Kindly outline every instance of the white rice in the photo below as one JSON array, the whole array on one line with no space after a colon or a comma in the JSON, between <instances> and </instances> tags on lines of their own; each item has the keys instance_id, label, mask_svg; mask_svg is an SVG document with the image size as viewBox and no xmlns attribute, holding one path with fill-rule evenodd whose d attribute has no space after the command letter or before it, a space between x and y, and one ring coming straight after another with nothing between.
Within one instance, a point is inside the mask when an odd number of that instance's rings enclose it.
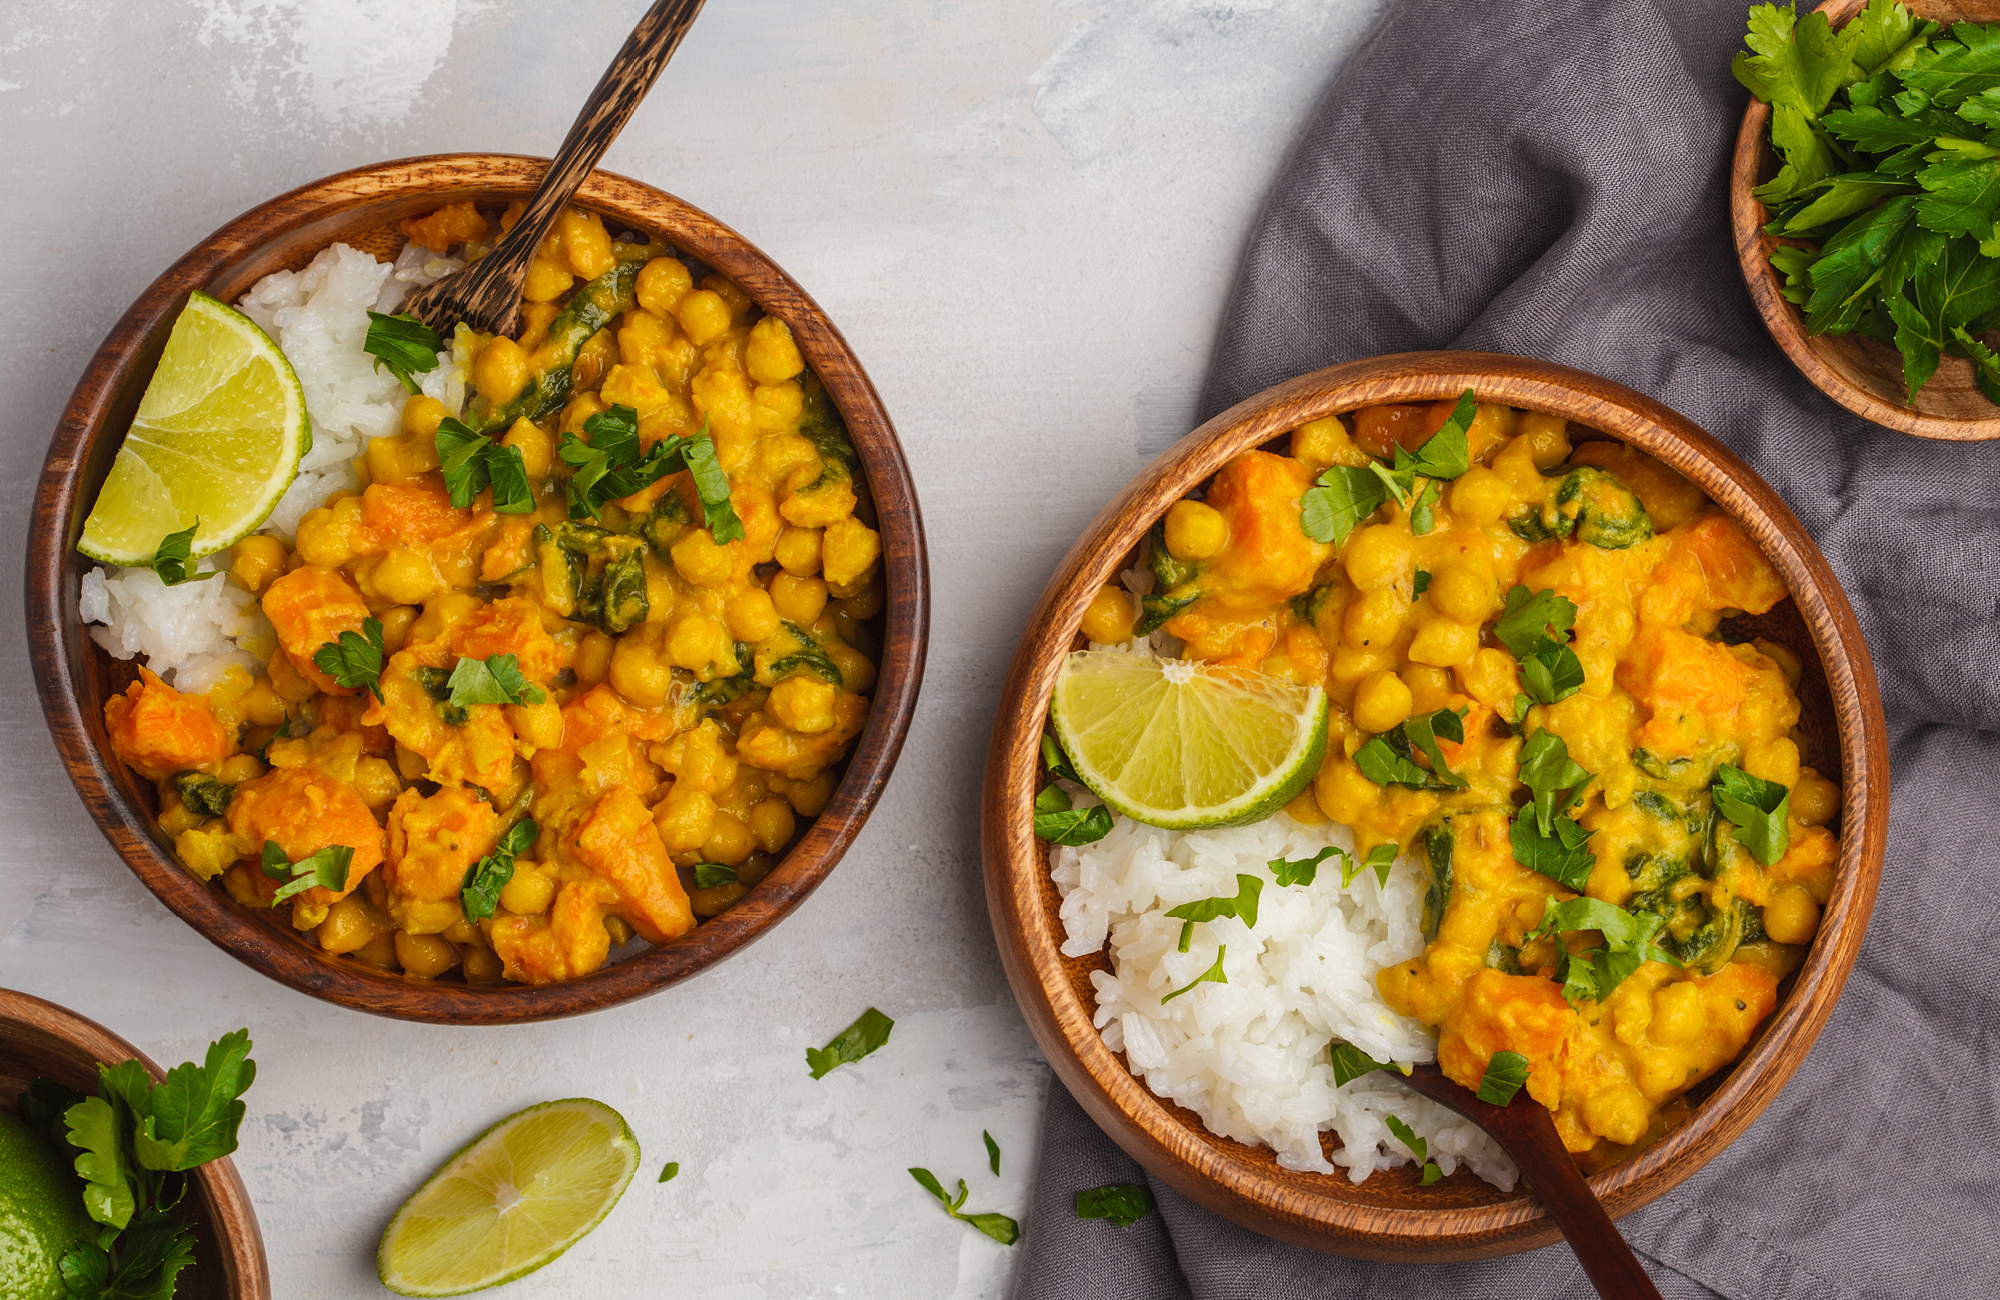
<instances>
[{"instance_id":1,"label":"white rice","mask_svg":"<svg viewBox=\"0 0 2000 1300\"><path fill-rule=\"evenodd\" d=\"M313 436L296 478L260 530L291 542L300 519L336 491L361 486L353 465L371 438L397 433L405 394L398 381L363 350L370 310L391 312L412 288L432 283L464 264L412 244L391 265L344 244L333 244L299 272L277 272L258 281L237 305L271 335L292 364L303 389ZM143 654L149 668L185 692L210 690L233 665L257 674L275 645L275 636L250 595L221 578L168 587L148 568L97 568L85 574L80 585L79 613L100 646L120 660ZM463 331L441 365L419 379L422 389L455 413L464 409L468 369ZM226 568L227 554L217 554L196 566L204 572Z\"/></svg>"},{"instance_id":2,"label":"white rice","mask_svg":"<svg viewBox=\"0 0 2000 1300\"><path fill-rule=\"evenodd\" d=\"M1518 1176L1515 1166L1482 1130L1380 1070L1336 1088L1328 1048L1339 1038L1379 1060L1408 1064L1435 1060L1435 1041L1423 1025L1388 1008L1375 987L1376 971L1417 956L1425 946L1419 922L1424 884L1419 866L1408 856L1396 862L1385 887L1365 868L1343 889L1338 856L1323 862L1310 886L1278 887L1268 865L1272 859L1310 858L1327 845L1352 850L1352 834L1342 826L1307 827L1282 813L1255 826L1176 834L1117 817L1112 831L1094 844L1057 849L1051 873L1061 895L1066 956L1087 956L1110 944L1112 972L1095 972L1098 1029L1154 1093L1196 1112L1212 1132L1249 1144L1270 1146L1287 1169L1333 1174L1341 1166L1353 1182L1413 1159L1385 1122L1392 1114L1410 1125L1447 1176L1462 1163L1493 1185L1511 1191ZM1196 924L1188 953L1177 951L1182 922L1165 913L1191 900L1238 895L1238 873L1264 881L1254 929L1234 917ZM1163 1005L1161 999L1211 968L1222 945L1227 984L1205 983ZM1329 1129L1342 1143L1328 1162L1319 1135ZM1080 808L1098 801L1064 781Z\"/></svg>"}]
</instances>

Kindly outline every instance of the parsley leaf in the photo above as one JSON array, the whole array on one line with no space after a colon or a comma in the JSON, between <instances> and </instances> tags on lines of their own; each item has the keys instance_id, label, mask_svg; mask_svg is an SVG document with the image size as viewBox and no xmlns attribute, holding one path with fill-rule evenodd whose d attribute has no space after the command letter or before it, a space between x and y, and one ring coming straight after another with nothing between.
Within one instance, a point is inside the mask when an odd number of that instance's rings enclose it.
<instances>
[{"instance_id":1,"label":"parsley leaf","mask_svg":"<svg viewBox=\"0 0 2000 1300\"><path fill-rule=\"evenodd\" d=\"M1085 1220L1109 1220L1121 1228L1128 1228L1156 1209L1156 1203L1149 1189L1138 1184L1114 1184L1077 1191L1074 1203L1076 1217Z\"/></svg>"},{"instance_id":2,"label":"parsley leaf","mask_svg":"<svg viewBox=\"0 0 2000 1300\"><path fill-rule=\"evenodd\" d=\"M1033 828L1036 836L1057 845L1080 846L1103 838L1113 827L1112 815L1107 807L1099 805L1086 809L1073 809L1071 797L1059 787L1051 784L1038 793L1034 805Z\"/></svg>"},{"instance_id":3,"label":"parsley leaf","mask_svg":"<svg viewBox=\"0 0 2000 1300\"><path fill-rule=\"evenodd\" d=\"M503 445L448 416L440 422L434 438L442 475L453 507L469 508L480 492L491 489L494 510L499 513L526 514L534 510L533 493L520 449Z\"/></svg>"},{"instance_id":4,"label":"parsley leaf","mask_svg":"<svg viewBox=\"0 0 2000 1300\"><path fill-rule=\"evenodd\" d=\"M1766 866L1775 865L1789 849L1789 787L1753 776L1732 765L1721 765L1711 791L1717 809L1735 826L1732 836Z\"/></svg>"},{"instance_id":5,"label":"parsley leaf","mask_svg":"<svg viewBox=\"0 0 2000 1300\"><path fill-rule=\"evenodd\" d=\"M1491 1057L1476 1093L1480 1100L1496 1106L1506 1106L1525 1083L1529 1072L1529 1064L1526 1057L1513 1051L1498 1051Z\"/></svg>"},{"instance_id":6,"label":"parsley leaf","mask_svg":"<svg viewBox=\"0 0 2000 1300\"><path fill-rule=\"evenodd\" d=\"M1396 842L1386 842L1371 849L1363 865L1374 870L1380 886L1386 887L1399 847ZM1351 883L1343 872L1343 887Z\"/></svg>"},{"instance_id":7,"label":"parsley leaf","mask_svg":"<svg viewBox=\"0 0 2000 1300\"><path fill-rule=\"evenodd\" d=\"M1428 571L1420 569L1415 571L1412 596L1413 601L1421 596L1427 591L1432 579L1432 574Z\"/></svg>"},{"instance_id":8,"label":"parsley leaf","mask_svg":"<svg viewBox=\"0 0 2000 1300\"><path fill-rule=\"evenodd\" d=\"M379 372L385 364L409 395L419 395L421 390L412 375L431 371L438 366L438 354L443 345L437 333L413 315L402 313L392 315L368 311L369 324L363 348L365 353L377 358L374 369Z\"/></svg>"},{"instance_id":9,"label":"parsley leaf","mask_svg":"<svg viewBox=\"0 0 2000 1300\"><path fill-rule=\"evenodd\" d=\"M1414 746L1432 761L1431 775L1443 783L1462 788L1468 785L1467 779L1452 772L1445 760L1439 742L1440 738L1459 745L1464 743L1463 719L1467 710L1440 709L1431 714L1410 717L1402 725L1402 731Z\"/></svg>"},{"instance_id":10,"label":"parsley leaf","mask_svg":"<svg viewBox=\"0 0 2000 1300\"><path fill-rule=\"evenodd\" d=\"M1515 815L1509 836L1514 858L1522 865L1554 879L1571 890L1581 891L1588 881L1595 854L1584 847L1591 833L1569 817L1555 817L1551 832L1544 832L1537 824L1533 805L1524 805Z\"/></svg>"},{"instance_id":11,"label":"parsley leaf","mask_svg":"<svg viewBox=\"0 0 2000 1300\"><path fill-rule=\"evenodd\" d=\"M235 1151L238 1131L247 1107L238 1099L254 1080L257 1067L249 1057L251 1042L246 1028L226 1034L209 1046L203 1065L186 1062L169 1072L164 1082L151 1088L151 1111L141 1123L136 1152L142 1167L167 1172L186 1171Z\"/></svg>"},{"instance_id":12,"label":"parsley leaf","mask_svg":"<svg viewBox=\"0 0 2000 1300\"><path fill-rule=\"evenodd\" d=\"M719 464L705 417L701 432L683 444L681 454L703 507L705 520L715 543L721 545L745 538L745 531L731 504L729 480Z\"/></svg>"},{"instance_id":13,"label":"parsley leaf","mask_svg":"<svg viewBox=\"0 0 2000 1300\"><path fill-rule=\"evenodd\" d=\"M1381 507L1390 497L1382 481L1368 470L1334 465L1317 477L1318 486L1307 490L1302 497L1302 529L1309 538L1322 543L1344 544L1355 527Z\"/></svg>"},{"instance_id":14,"label":"parsley leaf","mask_svg":"<svg viewBox=\"0 0 2000 1300\"><path fill-rule=\"evenodd\" d=\"M1518 759L1519 777L1531 792L1534 818L1542 835L1552 834L1551 821L1580 798L1592 775L1570 758L1565 741L1559 735L1539 729L1523 746Z\"/></svg>"},{"instance_id":15,"label":"parsley leaf","mask_svg":"<svg viewBox=\"0 0 2000 1300\"><path fill-rule=\"evenodd\" d=\"M806 1048L806 1057L813 1079L818 1079L837 1067L858 1061L882 1047L889 1039L894 1021L872 1007L821 1049Z\"/></svg>"},{"instance_id":16,"label":"parsley leaf","mask_svg":"<svg viewBox=\"0 0 2000 1300\"><path fill-rule=\"evenodd\" d=\"M1339 856L1351 862L1351 856L1337 847L1329 846L1322 849L1311 858L1294 860L1278 859L1269 860L1269 865L1277 885L1282 887L1299 886L1308 886L1315 882L1318 865L1330 857Z\"/></svg>"},{"instance_id":17,"label":"parsley leaf","mask_svg":"<svg viewBox=\"0 0 2000 1300\"><path fill-rule=\"evenodd\" d=\"M462 909L468 919L477 920L492 917L495 913L501 891L513 878L516 857L532 849L539 835L539 826L532 818L524 817L502 836L491 852L478 859L466 871L460 889Z\"/></svg>"},{"instance_id":18,"label":"parsley leaf","mask_svg":"<svg viewBox=\"0 0 2000 1300\"><path fill-rule=\"evenodd\" d=\"M1587 999L1601 1002L1647 959L1679 967L1680 962L1653 942L1665 923L1653 912L1634 913L1595 898L1581 897L1547 904L1542 922L1526 936L1526 940L1552 934L1598 931L1604 941L1604 947L1579 953L1563 952L1560 974L1565 998L1574 1006Z\"/></svg>"},{"instance_id":19,"label":"parsley leaf","mask_svg":"<svg viewBox=\"0 0 2000 1300\"><path fill-rule=\"evenodd\" d=\"M349 846L329 845L294 863L288 861L282 848L273 841L265 840L261 854L261 869L267 877L284 883L274 896L272 906L317 886L337 893L346 890L351 860L355 851Z\"/></svg>"},{"instance_id":20,"label":"parsley leaf","mask_svg":"<svg viewBox=\"0 0 2000 1300\"><path fill-rule=\"evenodd\" d=\"M965 1180L959 1180L956 1199L947 1194L934 1175L926 1169L912 1167L908 1171L914 1179L937 1199L951 1218L967 1223L1003 1245L1013 1245L1019 1238L1019 1226L1011 1217L995 1213L964 1214L960 1211L968 1194Z\"/></svg>"},{"instance_id":21,"label":"parsley leaf","mask_svg":"<svg viewBox=\"0 0 2000 1300\"><path fill-rule=\"evenodd\" d=\"M1495 626L1495 635L1518 660L1537 652L1543 639L1565 644L1577 618L1577 608L1574 603L1550 590L1531 593L1525 585L1516 585L1508 593L1503 611Z\"/></svg>"},{"instance_id":22,"label":"parsley leaf","mask_svg":"<svg viewBox=\"0 0 2000 1300\"><path fill-rule=\"evenodd\" d=\"M1406 755L1400 752L1380 735L1371 739L1354 753L1354 761L1361 772L1377 785L1400 784L1422 787L1429 782L1431 774Z\"/></svg>"},{"instance_id":23,"label":"parsley leaf","mask_svg":"<svg viewBox=\"0 0 2000 1300\"><path fill-rule=\"evenodd\" d=\"M1417 474L1436 479L1451 480L1465 473L1470 467L1468 431L1477 414L1477 401L1473 390L1469 388L1462 393L1451 414L1435 434L1419 447L1411 461L1412 466Z\"/></svg>"},{"instance_id":24,"label":"parsley leaf","mask_svg":"<svg viewBox=\"0 0 2000 1300\"><path fill-rule=\"evenodd\" d=\"M675 436L659 439L649 448L641 448L636 410L627 406L615 406L584 421L588 442L566 433L557 450L561 460L576 467L567 486L570 518L596 518L603 503L628 497L671 473L687 470L693 480L711 536L719 546L746 536L731 503L728 477L719 465L706 419L700 432L689 438Z\"/></svg>"},{"instance_id":25,"label":"parsley leaf","mask_svg":"<svg viewBox=\"0 0 2000 1300\"><path fill-rule=\"evenodd\" d=\"M1336 1087L1340 1087L1373 1071L1390 1068L1388 1063L1375 1060L1360 1049L1345 1041L1336 1041L1330 1045L1330 1061L1334 1071Z\"/></svg>"},{"instance_id":26,"label":"parsley leaf","mask_svg":"<svg viewBox=\"0 0 2000 1300\"><path fill-rule=\"evenodd\" d=\"M546 697L542 690L528 681L519 669L517 656L511 653L489 656L483 660L461 656L447 682L450 705L466 708L476 704L542 704Z\"/></svg>"},{"instance_id":27,"label":"parsley leaf","mask_svg":"<svg viewBox=\"0 0 2000 1300\"><path fill-rule=\"evenodd\" d=\"M1397 1139L1413 1153L1417 1161L1421 1163L1420 1186L1428 1186L1441 1179L1442 1171L1435 1163L1427 1160L1427 1140L1416 1135L1413 1129L1396 1115L1385 1116L1385 1123Z\"/></svg>"},{"instance_id":28,"label":"parsley leaf","mask_svg":"<svg viewBox=\"0 0 2000 1300\"><path fill-rule=\"evenodd\" d=\"M1541 704L1554 704L1576 693L1584 683L1585 678L1580 659L1568 645L1544 637L1536 642L1530 653L1520 659L1520 677L1528 696Z\"/></svg>"},{"instance_id":29,"label":"parsley leaf","mask_svg":"<svg viewBox=\"0 0 2000 1300\"><path fill-rule=\"evenodd\" d=\"M1411 507L1409 520L1412 533L1416 536L1428 535L1435 527L1434 508L1441 498L1441 487L1437 480L1427 480L1423 489Z\"/></svg>"},{"instance_id":30,"label":"parsley leaf","mask_svg":"<svg viewBox=\"0 0 2000 1300\"><path fill-rule=\"evenodd\" d=\"M670 1161L663 1168L658 1178L658 1183L665 1183L673 1180L681 1172L679 1163Z\"/></svg>"},{"instance_id":31,"label":"parsley leaf","mask_svg":"<svg viewBox=\"0 0 2000 1300\"><path fill-rule=\"evenodd\" d=\"M694 865L693 870L697 887L704 889L739 883L738 871L735 867L720 863L704 862Z\"/></svg>"},{"instance_id":32,"label":"parsley leaf","mask_svg":"<svg viewBox=\"0 0 2000 1300\"><path fill-rule=\"evenodd\" d=\"M166 586L175 586L190 581L199 581L220 576L223 571L197 572L192 568L191 542L201 523L198 517L194 524L183 530L169 534L162 539L152 560L147 563Z\"/></svg>"},{"instance_id":33,"label":"parsley leaf","mask_svg":"<svg viewBox=\"0 0 2000 1300\"><path fill-rule=\"evenodd\" d=\"M982 1130L982 1138L989 1157L989 1163L992 1173L997 1177L1000 1172L1001 1154L999 1146L988 1131Z\"/></svg>"},{"instance_id":34,"label":"parsley leaf","mask_svg":"<svg viewBox=\"0 0 2000 1300\"><path fill-rule=\"evenodd\" d=\"M364 620L361 633L343 630L333 642L324 643L312 656L312 662L339 685L350 688L367 688L379 702L383 700L379 681L386 655L383 624L370 616Z\"/></svg>"},{"instance_id":35,"label":"parsley leaf","mask_svg":"<svg viewBox=\"0 0 2000 1300\"><path fill-rule=\"evenodd\" d=\"M1255 928L1259 899L1263 883L1260 878L1245 874L1238 874L1239 893L1233 898L1212 897L1179 905L1165 913L1168 918L1183 920L1178 949L1182 954L1188 951L1193 927L1196 922L1208 922L1224 917L1241 919L1247 928Z\"/></svg>"},{"instance_id":36,"label":"parsley leaf","mask_svg":"<svg viewBox=\"0 0 2000 1300\"><path fill-rule=\"evenodd\" d=\"M1197 976L1186 985L1170 992L1161 998L1161 1006L1192 990L1201 983L1208 982L1227 984L1227 978L1224 969L1224 959L1226 955L1226 945L1219 945L1216 960L1209 969Z\"/></svg>"},{"instance_id":37,"label":"parsley leaf","mask_svg":"<svg viewBox=\"0 0 2000 1300\"><path fill-rule=\"evenodd\" d=\"M82 1153L74 1160L75 1171L84 1179L83 1200L87 1212L94 1221L120 1231L129 1223L137 1205L125 1156L118 1111L104 1097L90 1097L70 1108L65 1116L70 1144Z\"/></svg>"}]
</instances>

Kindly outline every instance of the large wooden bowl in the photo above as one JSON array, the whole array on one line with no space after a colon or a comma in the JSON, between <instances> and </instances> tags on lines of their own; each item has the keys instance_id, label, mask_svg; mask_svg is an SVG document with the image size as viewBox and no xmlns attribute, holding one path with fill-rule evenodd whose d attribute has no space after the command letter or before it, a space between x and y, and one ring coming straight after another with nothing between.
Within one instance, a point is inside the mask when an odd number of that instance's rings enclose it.
<instances>
[{"instance_id":1,"label":"large wooden bowl","mask_svg":"<svg viewBox=\"0 0 2000 1300\"><path fill-rule=\"evenodd\" d=\"M1463 1260L1513 1252L1557 1241L1558 1232L1531 1194L1503 1194L1466 1171L1422 1189L1411 1166L1373 1174L1366 1182L1280 1169L1270 1150L1215 1137L1194 1114L1153 1095L1093 1028L1092 971L1110 969L1106 954L1067 959L1046 846L1031 834L1039 741L1056 675L1093 593L1117 577L1152 522L1234 456L1283 436L1300 423L1373 404L1438 400L1473 387L1481 399L1552 413L1643 450L1685 475L1738 520L1780 571L1794 596L1768 615L1730 625L1789 645L1807 666L1802 691L1805 760L1843 782L1838 880L1805 964L1782 989L1779 1006L1732 1068L1697 1091L1688 1121L1631 1160L1596 1174L1590 1184L1614 1217L1636 1209L1692 1174L1750 1124L1796 1069L1825 1022L1856 957L1871 912L1886 838L1889 786L1883 715L1872 666L1854 615L1819 551L1783 501L1726 447L1663 405L1601 378L1546 363L1486 353L1412 353L1355 362L1306 375L1244 401L1183 439L1105 507L1062 562L1028 624L1003 692L986 769L982 837L988 903L1007 976L1029 1025L1059 1077L1098 1124L1149 1171L1197 1203L1257 1232L1299 1245L1360 1257L1412 1261Z\"/></svg>"},{"instance_id":2,"label":"large wooden bowl","mask_svg":"<svg viewBox=\"0 0 2000 1300\"><path fill-rule=\"evenodd\" d=\"M1813 385L1845 408L1886 427L1931 439L1971 441L2000 438L2000 410L1978 390L1972 363L1946 354L1912 405L1907 398L1900 353L1889 345L1857 335L1807 335L1802 313L1781 295L1781 278L1769 262L1771 252L1781 241L1763 232L1770 215L1750 190L1775 176L1779 165L1769 143L1770 107L1752 95L1736 141L1729 189L1733 232L1746 285L1773 338ZM1915 14L1949 25L1960 21L1989 22L2000 18L2000 0L1904 0ZM1866 0L1828 0L1818 7L1837 29L1866 5Z\"/></svg>"},{"instance_id":3,"label":"large wooden bowl","mask_svg":"<svg viewBox=\"0 0 2000 1300\"><path fill-rule=\"evenodd\" d=\"M166 1077L162 1069L130 1044L94 1022L45 1000L0 988L0 1108L12 1110L31 1081L44 1076L87 1095L98 1091L97 1065L139 1060L157 1083ZM189 1204L196 1233L196 1262L179 1276L176 1300L269 1300L273 1293L262 1239L247 1192L230 1159L224 1158L199 1166L192 1176Z\"/></svg>"},{"instance_id":4,"label":"large wooden bowl","mask_svg":"<svg viewBox=\"0 0 2000 1300\"><path fill-rule=\"evenodd\" d=\"M764 934L805 898L833 869L874 808L906 737L922 677L928 624L929 581L921 517L910 472L882 402L845 339L804 290L744 237L670 194L615 174L593 173L576 199L614 227L652 234L735 281L767 312L784 320L845 419L860 457L881 536L888 597L880 621L882 652L870 719L832 799L771 873L733 907L684 936L588 976L548 986L475 986L402 977L324 953L267 915L254 915L180 866L155 824L153 787L108 756L102 706L136 671L99 650L78 620L78 583L90 564L73 547L187 293L198 289L232 302L266 273L300 267L335 240L390 256L402 243L394 223L449 201L524 198L539 183L546 159L459 153L367 166L314 182L254 208L201 242L142 293L91 359L54 433L35 498L26 566L26 625L41 702L65 768L98 825L139 880L203 936L254 968L295 989L356 1009L405 1019L453 1023L508 1023L579 1014L660 990L719 961Z\"/></svg>"}]
</instances>

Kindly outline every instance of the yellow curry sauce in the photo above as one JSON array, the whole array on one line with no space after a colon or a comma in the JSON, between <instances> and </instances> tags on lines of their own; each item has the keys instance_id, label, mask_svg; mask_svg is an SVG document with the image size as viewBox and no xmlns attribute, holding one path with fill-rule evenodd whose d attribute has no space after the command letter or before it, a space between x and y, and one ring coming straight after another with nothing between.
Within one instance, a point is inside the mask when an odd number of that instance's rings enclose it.
<instances>
[{"instance_id":1,"label":"yellow curry sauce","mask_svg":"<svg viewBox=\"0 0 2000 1300\"><path fill-rule=\"evenodd\" d=\"M799 826L829 802L841 760L867 721L875 642L867 623L884 603L877 534L859 519L858 461L826 394L806 368L787 328L720 275L701 280L661 248L614 242L597 216L570 210L532 263L519 340L460 333L475 393L464 423L518 452L533 494L525 513L496 513L491 488L455 508L439 466L440 401L418 395L404 405L401 435L375 439L357 465L363 490L337 493L301 521L294 546L260 534L234 547L228 578L257 595L278 639L264 676L237 672L206 696L182 696L148 672L105 709L114 753L161 789L160 823L186 867L250 906L271 906L280 884L259 868L267 841L294 863L332 845L353 850L344 890L315 886L289 899L291 923L328 951L425 978L459 968L472 983L557 981L598 970L614 943L669 940L732 904L774 867ZM640 445L708 432L744 536L719 545L685 468L579 519L565 496L573 468L558 452L566 434L590 443L594 415L634 418ZM459 663L511 655L541 702L452 704L444 683ZM540 833L519 855L491 916L467 917L461 896L470 871L527 817ZM387 654L375 692L334 680L314 655L376 619ZM470 204L456 204L402 226L413 243L483 253L494 225ZM687 870L702 863L732 867L736 879L706 885Z\"/></svg>"},{"instance_id":2,"label":"yellow curry sauce","mask_svg":"<svg viewBox=\"0 0 2000 1300\"><path fill-rule=\"evenodd\" d=\"M1100 591L1083 624L1091 641L1119 642L1161 615L1189 658L1253 668L1303 684L1323 683L1334 705L1327 756L1312 786L1287 811L1303 820L1351 825L1359 856L1383 842L1424 851L1431 877L1423 954L1377 977L1389 1005L1439 1029L1439 1061L1447 1076L1476 1089L1496 1051L1525 1055L1530 1095L1551 1109L1567 1147L1603 1158L1657 1135L1679 1096L1734 1058L1775 1003L1778 981L1801 960L1834 882L1838 788L1800 762L1796 658L1782 646L1721 636L1726 617L1764 613L1788 595L1777 573L1732 520L1666 466L1615 441L1571 443L1564 419L1481 403L1468 431L1471 468L1445 484L1421 535L1393 498L1336 545L1314 541L1301 527L1302 499L1322 471L1420 447L1451 415L1451 402L1369 408L1295 429L1288 457L1252 450L1224 466L1201 501L1176 502L1153 537L1165 579L1141 610L1118 588ZM1509 822L1527 792L1518 769L1525 740L1550 731L1591 776L1577 814L1594 858L1583 886L1589 897L1664 920L1656 942L1681 965L1648 959L1599 1001L1568 1001L1555 973L1593 934L1531 936L1549 905L1577 894L1515 859ZM1515 587L1573 601L1581 688L1549 705L1522 695L1519 664L1493 631ZM1420 714L1463 709L1463 741L1438 740L1443 758L1466 785L1376 783L1355 762L1362 745ZM1709 791L1721 764L1789 788L1789 848L1768 868L1732 836Z\"/></svg>"}]
</instances>

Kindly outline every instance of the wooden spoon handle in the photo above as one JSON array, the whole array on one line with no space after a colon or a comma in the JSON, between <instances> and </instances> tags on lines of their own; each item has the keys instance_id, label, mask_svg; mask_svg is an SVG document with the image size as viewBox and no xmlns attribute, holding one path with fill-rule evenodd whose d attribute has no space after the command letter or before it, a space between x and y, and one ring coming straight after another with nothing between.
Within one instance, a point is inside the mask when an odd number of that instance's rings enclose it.
<instances>
[{"instance_id":1,"label":"wooden spoon handle","mask_svg":"<svg viewBox=\"0 0 2000 1300\"><path fill-rule=\"evenodd\" d=\"M1567 1240L1600 1295L1608 1300L1661 1300L1659 1292L1562 1145L1549 1112L1537 1103L1509 1109L1507 1126L1490 1125Z\"/></svg>"},{"instance_id":2,"label":"wooden spoon handle","mask_svg":"<svg viewBox=\"0 0 2000 1300\"><path fill-rule=\"evenodd\" d=\"M656 0L615 56L586 101L511 236L518 232L536 248L656 81L701 10L705 0Z\"/></svg>"}]
</instances>

